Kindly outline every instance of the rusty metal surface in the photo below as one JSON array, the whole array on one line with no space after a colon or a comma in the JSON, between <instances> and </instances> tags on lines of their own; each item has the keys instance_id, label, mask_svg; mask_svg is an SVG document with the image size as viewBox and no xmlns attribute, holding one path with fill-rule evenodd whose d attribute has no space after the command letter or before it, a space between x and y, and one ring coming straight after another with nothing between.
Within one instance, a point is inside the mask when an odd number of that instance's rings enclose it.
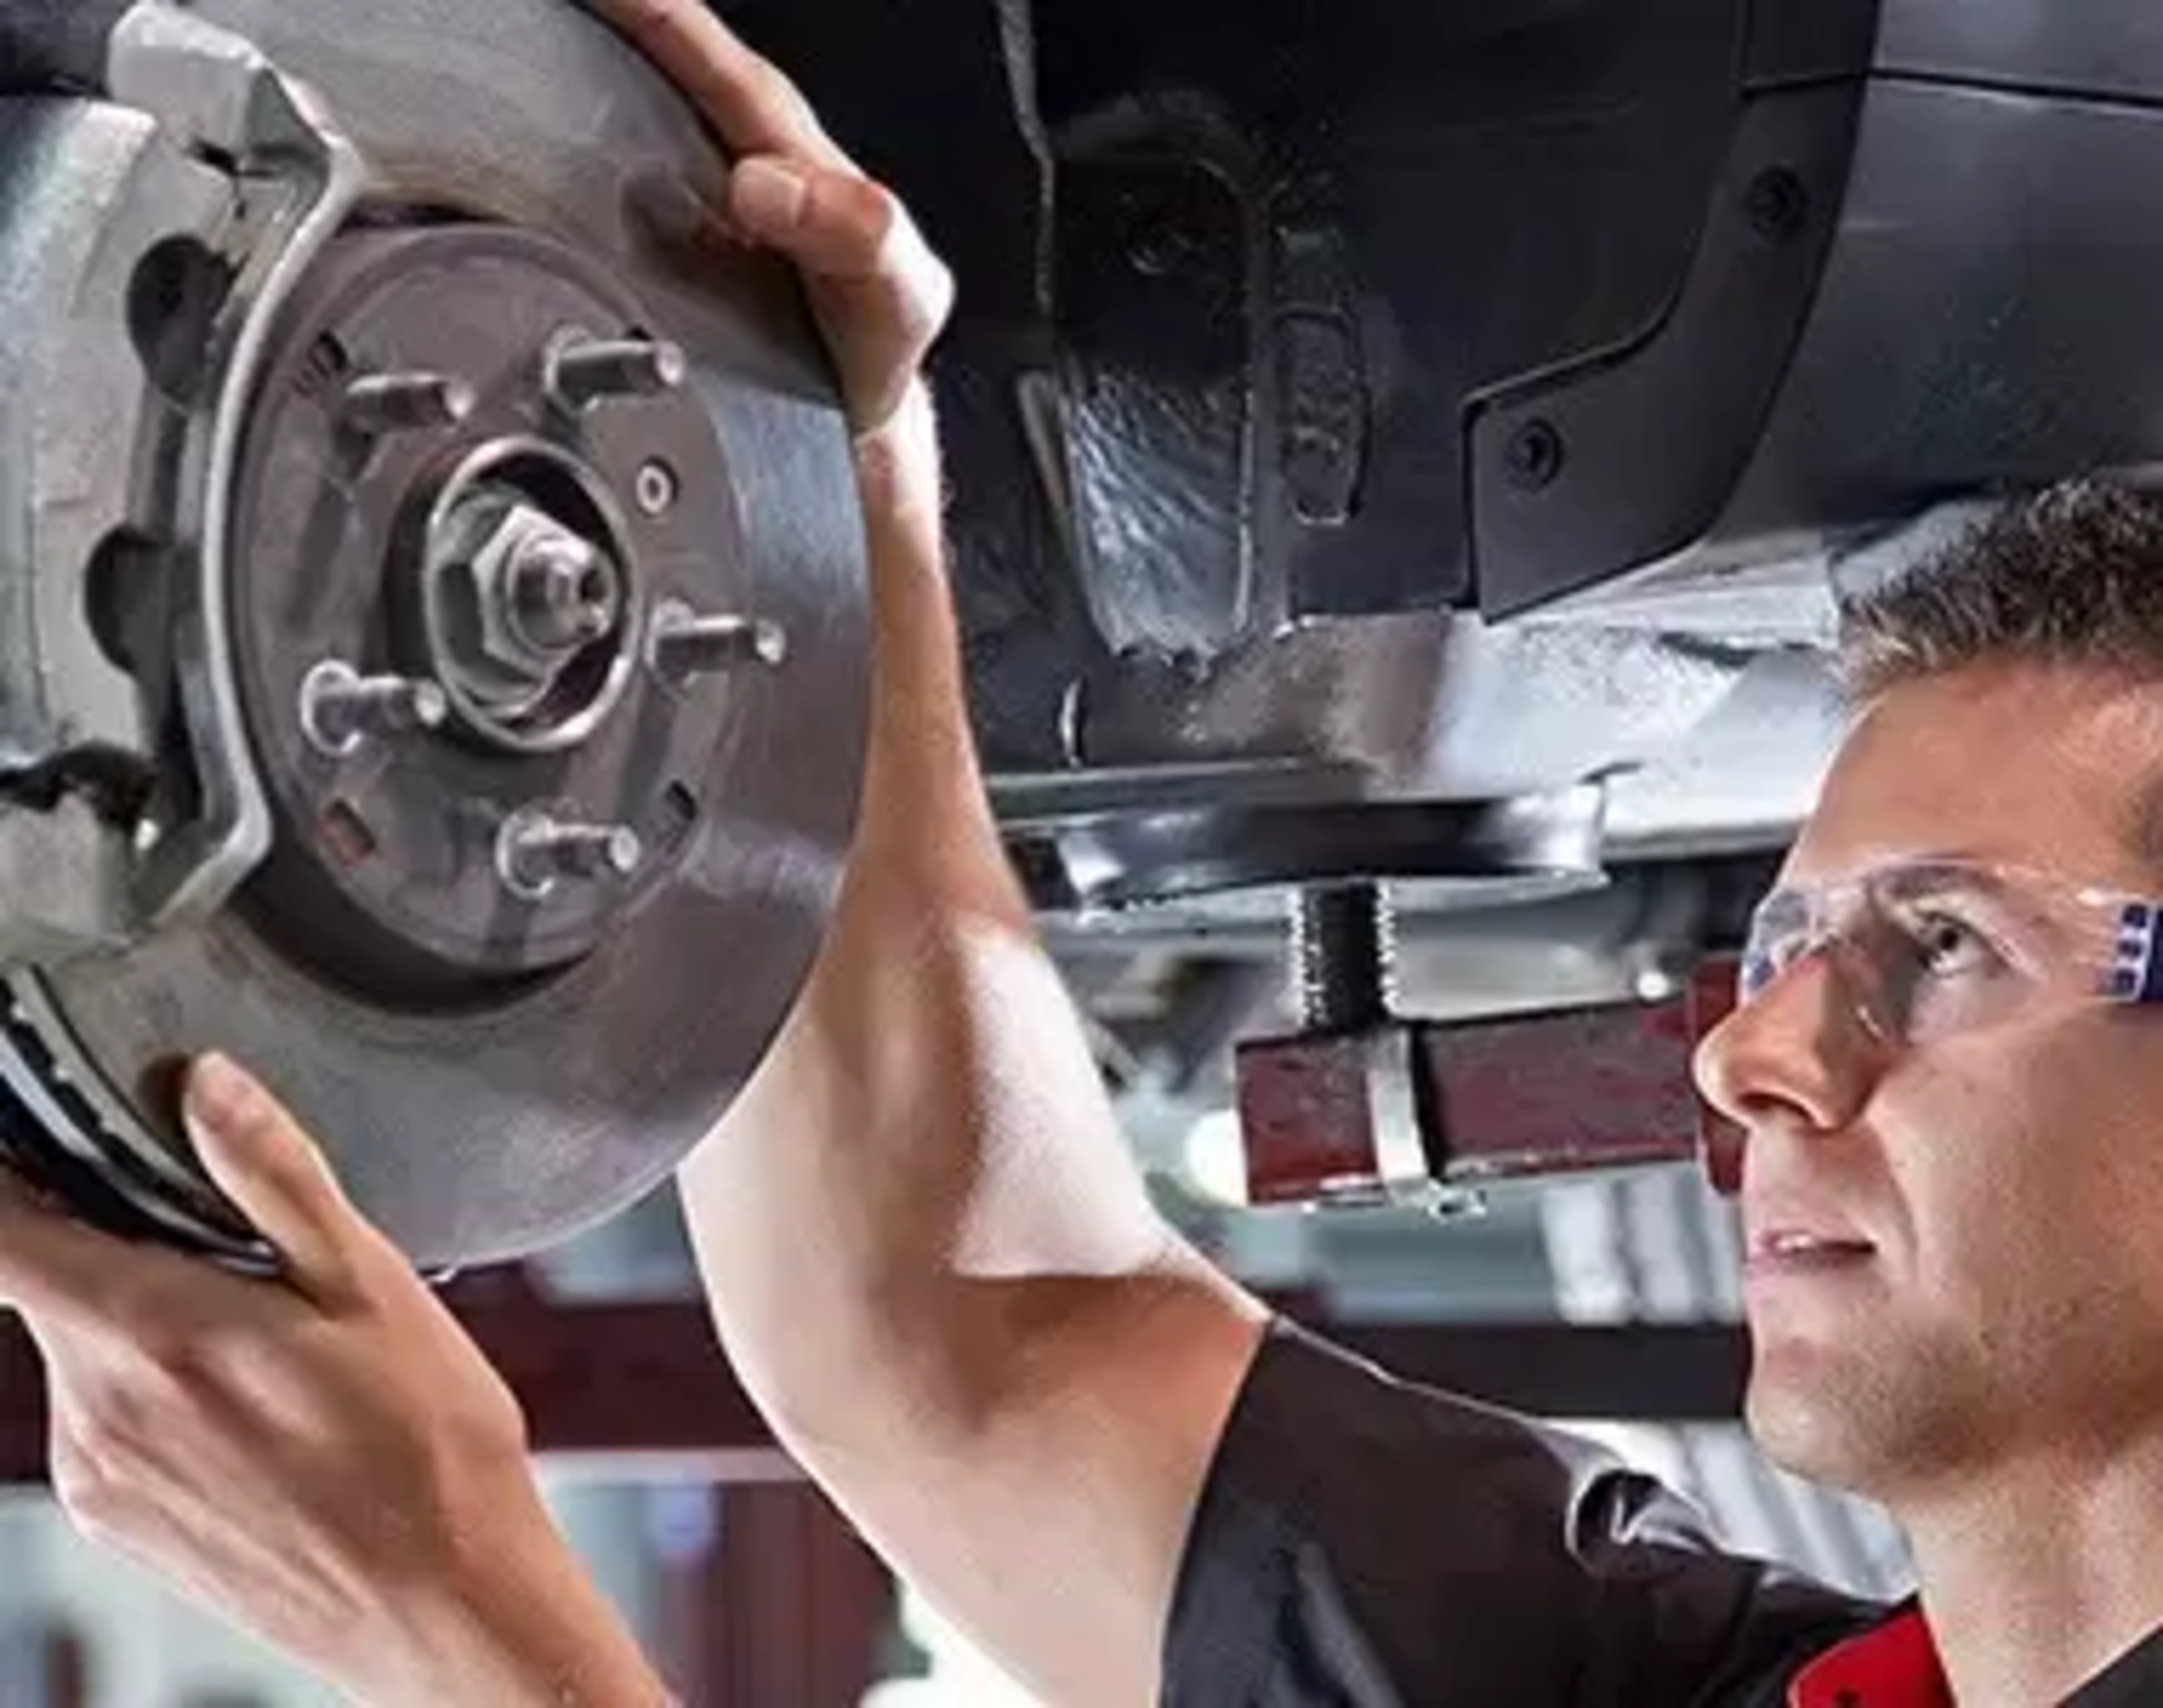
<instances>
[{"instance_id":1,"label":"rusty metal surface","mask_svg":"<svg viewBox=\"0 0 2163 1708\"><path fill-rule=\"evenodd\" d=\"M558 1469L732 1483L797 1480L802 1470L782 1450L715 1344L706 1307L690 1300L632 1305L558 1305L484 1276L450 1294L458 1319L505 1377L526 1412L535 1454ZM1544 1416L1675 1421L1736 1417L1748 1349L1741 1330L1727 1325L1599 1329L1553 1323L1337 1323L1317 1301L1280 1300L1294 1317L1407 1378ZM42 1372L29 1339L12 1318L0 1323L0 1486L39 1484L45 1479L47 1413Z\"/></svg>"},{"instance_id":2,"label":"rusty metal surface","mask_svg":"<svg viewBox=\"0 0 2163 1708\"><path fill-rule=\"evenodd\" d=\"M1708 958L1679 998L1442 1024L1404 1018L1338 1035L1315 1033L1248 1040L1236 1052L1237 1093L1250 1205L1420 1204L1447 1208L1458 1195L1500 1181L1662 1166L1707 1165L1715 1185L1730 1181L1736 1163L1736 1134L1697 1093L1691 1069L1695 1046L1731 1004L1733 962Z\"/></svg>"},{"instance_id":3,"label":"rusty metal surface","mask_svg":"<svg viewBox=\"0 0 2163 1708\"><path fill-rule=\"evenodd\" d=\"M1692 1160L1698 1145L1697 1102L1688 1069L1694 1035L1684 1004L1662 1002L1427 1029L1422 1038L1429 1082L1437 1089L1446 1168L1452 1180L1468 1181Z\"/></svg>"}]
</instances>

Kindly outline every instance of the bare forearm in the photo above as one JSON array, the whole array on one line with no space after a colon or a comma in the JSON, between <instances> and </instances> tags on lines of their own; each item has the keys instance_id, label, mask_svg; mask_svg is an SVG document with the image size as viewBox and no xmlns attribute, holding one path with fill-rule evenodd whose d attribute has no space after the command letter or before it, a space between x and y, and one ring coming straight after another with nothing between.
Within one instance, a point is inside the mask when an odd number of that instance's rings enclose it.
<instances>
[{"instance_id":1,"label":"bare forearm","mask_svg":"<svg viewBox=\"0 0 2163 1708\"><path fill-rule=\"evenodd\" d=\"M520 1537L492 1541L456 1582L419 1597L403 1621L402 1640L380 1643L345 1670L352 1699L371 1708L400 1708L420 1701L469 1704L476 1708L672 1708L674 1699L650 1666L626 1628L537 1507L523 1522Z\"/></svg>"},{"instance_id":2,"label":"bare forearm","mask_svg":"<svg viewBox=\"0 0 2163 1708\"><path fill-rule=\"evenodd\" d=\"M1049 1701L1097 1704L1151 1700L1160 1629L1192 1501L1260 1333L1260 1311L1176 1236L1150 1205L1074 1012L1002 851L972 751L940 544L936 468L926 415L869 455L864 481L881 610L879 673L865 816L830 945L786 1033L728 1121L686 1171L685 1201L716 1319L736 1368L791 1447L882 1549Z\"/></svg>"},{"instance_id":3,"label":"bare forearm","mask_svg":"<svg viewBox=\"0 0 2163 1708\"><path fill-rule=\"evenodd\" d=\"M727 1124L686 1175L695 1236L731 1353L769 1402L795 1412L829 1368L859 1397L878 1375L951 1385L937 1404L963 1411L989 1397L965 1391L979 1371L1005 1368L1008 1339L1057 1313L1088 1282L1198 1270L1153 1212L1118 1132L1082 1034L1001 849L975 765L941 555L935 436L922 398L863 456L881 646L863 823L831 940L787 1033ZM819 1254L805 1264L783 1248Z\"/></svg>"}]
</instances>

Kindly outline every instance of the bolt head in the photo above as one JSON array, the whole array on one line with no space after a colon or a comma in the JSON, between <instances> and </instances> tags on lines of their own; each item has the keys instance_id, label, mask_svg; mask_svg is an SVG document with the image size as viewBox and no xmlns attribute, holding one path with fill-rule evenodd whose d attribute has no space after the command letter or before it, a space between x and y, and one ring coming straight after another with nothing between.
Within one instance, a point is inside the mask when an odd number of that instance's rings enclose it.
<instances>
[{"instance_id":1,"label":"bolt head","mask_svg":"<svg viewBox=\"0 0 2163 1708\"><path fill-rule=\"evenodd\" d=\"M1561 474L1567 454L1561 434L1547 421L1537 420L1527 423L1513 436L1506 449L1505 462L1510 483L1522 491L1538 491L1550 485Z\"/></svg>"},{"instance_id":2,"label":"bolt head","mask_svg":"<svg viewBox=\"0 0 2163 1708\"><path fill-rule=\"evenodd\" d=\"M1746 195L1747 214L1754 230L1768 242L1783 242L1797 235L1809 223L1811 202L1809 188L1793 169L1778 165L1759 174L1751 183Z\"/></svg>"},{"instance_id":3,"label":"bolt head","mask_svg":"<svg viewBox=\"0 0 2163 1708\"><path fill-rule=\"evenodd\" d=\"M529 500L493 498L476 501L468 551L460 554L473 595L479 650L517 686L545 687L578 648L599 638L613 626L621 600L621 581L615 567L598 547Z\"/></svg>"}]
</instances>

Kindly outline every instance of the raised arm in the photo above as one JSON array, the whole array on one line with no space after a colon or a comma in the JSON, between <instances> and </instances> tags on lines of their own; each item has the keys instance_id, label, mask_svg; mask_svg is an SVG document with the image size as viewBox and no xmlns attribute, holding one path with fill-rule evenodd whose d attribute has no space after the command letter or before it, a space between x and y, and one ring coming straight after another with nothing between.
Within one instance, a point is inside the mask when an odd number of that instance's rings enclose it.
<instances>
[{"instance_id":1,"label":"raised arm","mask_svg":"<svg viewBox=\"0 0 2163 1708\"><path fill-rule=\"evenodd\" d=\"M786 81L690 0L601 0L608 14L690 91L742 161L725 215L740 235L793 255L807 275L860 421L862 482L877 604L878 678L864 821L830 945L787 1033L735 1112L683 1176L691 1227L725 1342L741 1373L793 1448L872 1538L998 1656L1054 1701L1104 1705L1152 1700L1168 1604L1191 1509L1263 1323L1263 1312L1177 1239L1147 1201L1067 999L1003 859L973 757L942 550L939 455L931 402L914 369L947 308L949 281L892 196L850 165Z\"/></svg>"}]
</instances>

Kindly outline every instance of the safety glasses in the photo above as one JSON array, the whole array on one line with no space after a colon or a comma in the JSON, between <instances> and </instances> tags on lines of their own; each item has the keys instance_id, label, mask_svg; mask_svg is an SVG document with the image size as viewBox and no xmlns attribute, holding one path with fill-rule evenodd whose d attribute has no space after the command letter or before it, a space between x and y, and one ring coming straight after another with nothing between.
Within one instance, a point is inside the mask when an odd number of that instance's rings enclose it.
<instances>
[{"instance_id":1,"label":"safety glasses","mask_svg":"<svg viewBox=\"0 0 2163 1708\"><path fill-rule=\"evenodd\" d=\"M1984 1030L2061 1003L2163 1004L2163 968L2157 949L2163 899L2091 887L2037 868L1946 858L1893 861L1834 883L1776 888L1755 909L1736 982L1736 1007L1747 1009L1806 962L1816 966L1833 999L1880 1045L1898 1050ZM1705 1162L1716 1189L1731 1193L1740 1185L1741 1133L1716 1117L1707 1124Z\"/></svg>"}]
</instances>

